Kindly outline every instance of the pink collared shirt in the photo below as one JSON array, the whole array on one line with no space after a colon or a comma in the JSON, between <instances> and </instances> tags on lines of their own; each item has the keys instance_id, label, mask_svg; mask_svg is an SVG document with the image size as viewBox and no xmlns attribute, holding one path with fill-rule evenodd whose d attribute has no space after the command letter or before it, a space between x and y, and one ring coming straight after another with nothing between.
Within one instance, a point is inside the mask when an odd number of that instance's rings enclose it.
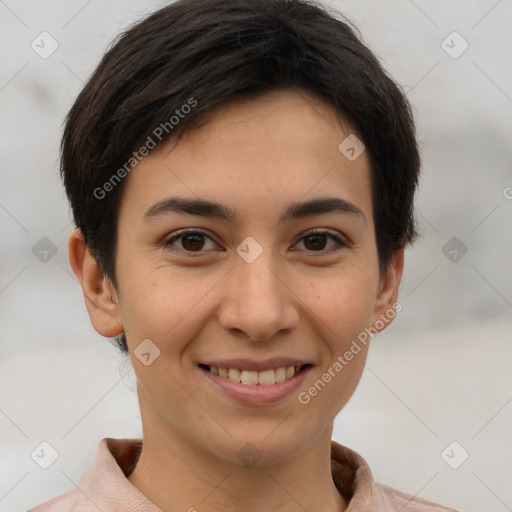
<instances>
[{"instance_id":1,"label":"pink collared shirt","mask_svg":"<svg viewBox=\"0 0 512 512\"><path fill-rule=\"evenodd\" d=\"M136 466L142 447L142 439L123 439L103 438L99 444L93 462L84 474L79 487L34 508L27 512L107 512L163 512L149 500L126 478ZM364 459L355 452L333 441L331 447L332 475L337 488L352 494L346 512L457 512L451 509L408 495L374 482L370 469Z\"/></svg>"}]
</instances>

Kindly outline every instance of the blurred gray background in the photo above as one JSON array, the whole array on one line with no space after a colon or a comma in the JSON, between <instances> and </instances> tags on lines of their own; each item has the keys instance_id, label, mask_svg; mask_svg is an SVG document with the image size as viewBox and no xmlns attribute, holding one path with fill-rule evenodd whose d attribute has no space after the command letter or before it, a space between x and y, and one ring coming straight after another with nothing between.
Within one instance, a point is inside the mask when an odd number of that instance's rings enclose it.
<instances>
[{"instance_id":1,"label":"blurred gray background","mask_svg":"<svg viewBox=\"0 0 512 512\"><path fill-rule=\"evenodd\" d=\"M400 298L404 308L391 326L374 339L360 387L336 420L334 439L358 451L369 462L376 480L401 490L464 511L504 512L512 510L511 412L512 254L512 175L511 170L512 114L512 2L508 0L394 0L330 1L360 28L363 38L405 90L414 107L423 161L423 176L416 206L422 237L406 254L406 267ZM20 512L77 486L102 437L142 437L132 368L90 325L79 286L67 261L67 238L72 228L70 213L58 175L58 150L64 116L113 37L129 24L168 2L136 0L46 0L0 0L0 511ZM45 441L58 451L58 458L47 470L40 467L30 455Z\"/></svg>"}]
</instances>

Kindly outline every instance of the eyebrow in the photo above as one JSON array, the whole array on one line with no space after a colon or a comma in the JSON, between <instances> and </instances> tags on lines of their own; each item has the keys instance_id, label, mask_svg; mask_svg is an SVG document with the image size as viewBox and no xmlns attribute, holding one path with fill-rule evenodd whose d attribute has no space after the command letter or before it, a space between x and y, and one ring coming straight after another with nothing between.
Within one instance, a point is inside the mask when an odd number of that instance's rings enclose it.
<instances>
[{"instance_id":1,"label":"eyebrow","mask_svg":"<svg viewBox=\"0 0 512 512\"><path fill-rule=\"evenodd\" d=\"M240 219L240 214L237 210L218 203L203 199L192 199L180 197L168 197L156 203L147 210L143 217L143 222L149 222L163 215L170 213L174 213L207 217L216 218L228 221L235 222ZM302 218L310 216L335 212L359 216L366 224L366 219L362 210L352 203L344 199L336 197L325 197L303 202L294 203L287 208L280 218L280 222L289 220Z\"/></svg>"}]
</instances>

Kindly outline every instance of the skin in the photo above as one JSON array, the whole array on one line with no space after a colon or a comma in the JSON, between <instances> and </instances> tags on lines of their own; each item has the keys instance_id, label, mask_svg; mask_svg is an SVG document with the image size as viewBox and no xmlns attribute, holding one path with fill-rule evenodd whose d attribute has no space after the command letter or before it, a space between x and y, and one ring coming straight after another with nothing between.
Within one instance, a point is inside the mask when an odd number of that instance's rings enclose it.
<instances>
[{"instance_id":1,"label":"skin","mask_svg":"<svg viewBox=\"0 0 512 512\"><path fill-rule=\"evenodd\" d=\"M298 402L297 393L276 404L261 406L243 405L224 395L202 375L197 363L213 358L245 357L256 360L276 356L299 357L313 365L300 391L308 390L359 335L395 304L403 268L403 250L398 251L384 276L379 273L371 198L370 167L366 153L350 162L337 147L353 130L320 100L302 92L288 90L266 94L220 107L201 127L188 132L178 141L166 142L152 151L128 176L119 215L116 267L117 290L101 272L76 229L69 237L70 264L81 283L92 324L98 333L109 338L125 331L138 386L144 442L140 460L128 480L164 511L189 510L191 506L202 512L244 510L248 512L316 510L343 511L348 505L332 483L330 461L330 444L334 418L352 396L364 369L367 345L306 406ZM236 222L170 212L145 223L142 216L151 206L170 195L216 201L239 211L240 219ZM339 197L357 206L365 217L336 211L282 222L278 219L290 203L325 197ZM166 249L164 240L182 228L194 228L208 234L198 246L182 238ZM248 236L253 237L264 251L253 263L247 263L234 250ZM150 339L162 352L148 367L132 354L143 339ZM244 466L237 453L250 441L262 456L254 467ZM326 234L316 245L304 233L314 228L330 231L347 242L343 247Z\"/></svg>"}]
</instances>

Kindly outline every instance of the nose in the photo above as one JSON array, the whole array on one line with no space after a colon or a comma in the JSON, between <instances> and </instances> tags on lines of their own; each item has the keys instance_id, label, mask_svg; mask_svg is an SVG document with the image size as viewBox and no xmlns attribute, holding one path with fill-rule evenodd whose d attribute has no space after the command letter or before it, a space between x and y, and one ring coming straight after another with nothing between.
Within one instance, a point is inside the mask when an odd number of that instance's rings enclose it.
<instances>
[{"instance_id":1,"label":"nose","mask_svg":"<svg viewBox=\"0 0 512 512\"><path fill-rule=\"evenodd\" d=\"M254 341L264 341L292 331L299 323L299 313L297 308L298 300L294 294L290 285L287 281L282 265L278 265L271 254L272 250L264 250L262 254L250 264L237 256L234 266L226 277L227 281L225 287L223 300L219 312L219 321L222 327L232 335Z\"/></svg>"}]
</instances>

